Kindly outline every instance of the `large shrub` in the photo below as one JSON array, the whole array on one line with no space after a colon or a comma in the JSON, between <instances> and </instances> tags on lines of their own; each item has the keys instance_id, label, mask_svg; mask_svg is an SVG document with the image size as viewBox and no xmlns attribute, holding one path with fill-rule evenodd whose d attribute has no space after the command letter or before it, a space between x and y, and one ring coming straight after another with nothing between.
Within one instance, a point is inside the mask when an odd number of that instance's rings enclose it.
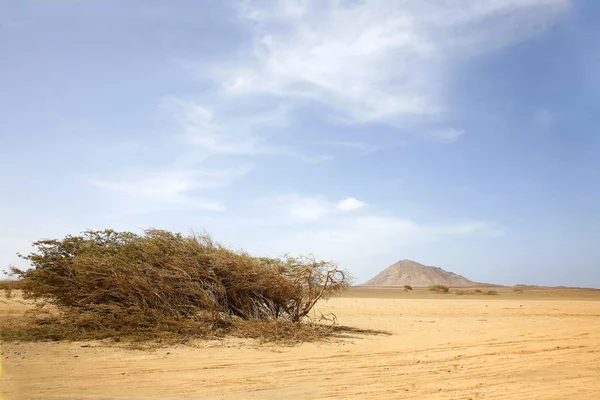
<instances>
[{"instance_id":1,"label":"large shrub","mask_svg":"<svg viewBox=\"0 0 600 400\"><path fill-rule=\"evenodd\" d=\"M85 232L77 236L68 236L61 240L42 240L34 243L35 252L21 257L29 261L33 269L12 271L21 279L25 298L52 303L70 320L93 329L113 327L156 329L180 329L183 323L189 328L189 322L200 323L193 326L216 327L233 324L237 321L270 320L298 322L308 315L318 300L326 298L345 288L350 282L349 275L334 264L309 257L259 258L223 247L208 236L187 235L154 229L145 231L143 235L109 230Z\"/></svg>"}]
</instances>

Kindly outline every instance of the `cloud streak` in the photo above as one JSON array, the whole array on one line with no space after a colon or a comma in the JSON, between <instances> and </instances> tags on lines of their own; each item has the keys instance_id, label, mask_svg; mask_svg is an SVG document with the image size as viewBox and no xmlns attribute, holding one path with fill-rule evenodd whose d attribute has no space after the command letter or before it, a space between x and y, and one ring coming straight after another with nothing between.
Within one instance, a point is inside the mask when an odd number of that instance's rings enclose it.
<instances>
[{"instance_id":1,"label":"cloud streak","mask_svg":"<svg viewBox=\"0 0 600 400\"><path fill-rule=\"evenodd\" d=\"M251 156L261 154L279 154L288 151L283 148L267 145L265 132L273 128L281 128L287 126L287 109L283 106L268 108L264 107L249 114L240 107L236 113L228 113L225 119L223 110L216 111L203 105L197 101L184 99L176 97L171 97L163 100L161 107L168 110L177 123L183 128L184 140L209 155L240 155Z\"/></svg>"},{"instance_id":2,"label":"cloud streak","mask_svg":"<svg viewBox=\"0 0 600 400\"><path fill-rule=\"evenodd\" d=\"M483 0L475 2L430 0L395 2L379 0L367 1L343 1L280 0L276 1L246 1L240 9L240 18L251 26L254 41L251 57L236 60L234 66L212 71L223 91L230 95L271 95L281 99L306 98L336 110L348 122L383 121L389 123L400 123L400 118L441 114L450 107L444 96L450 66L465 59L527 39L547 29L569 6L569 0Z\"/></svg>"},{"instance_id":3,"label":"cloud streak","mask_svg":"<svg viewBox=\"0 0 600 400\"><path fill-rule=\"evenodd\" d=\"M210 190L217 189L230 184L235 180L249 172L250 168L222 169L194 168L173 168L169 169L131 173L127 176L115 179L90 179L90 183L98 188L105 190L125 204L125 208L135 213L144 213L169 209L197 209L211 211L223 211L227 208L221 202L208 199L199 194Z\"/></svg>"},{"instance_id":4,"label":"cloud streak","mask_svg":"<svg viewBox=\"0 0 600 400\"><path fill-rule=\"evenodd\" d=\"M494 237L504 235L504 231L494 224L485 221L475 220L447 223L425 223L372 210L365 210L366 204L351 197L335 203L323 196L303 196L296 194L288 194L264 200L257 204L261 215L270 215L264 235L258 242L247 241L254 251L274 254L288 252L295 253L312 253L320 257L337 260L343 264L358 266L369 261L373 257L399 254L407 248L449 240L479 237ZM258 220L245 222L254 229L259 224Z\"/></svg>"},{"instance_id":5,"label":"cloud streak","mask_svg":"<svg viewBox=\"0 0 600 400\"><path fill-rule=\"evenodd\" d=\"M331 216L358 210L366 206L366 204L354 198L346 198L336 203L330 201L323 196L302 196L292 193L259 200L257 203L257 207L267 214L277 218L274 218L280 223L284 224L309 223L321 221Z\"/></svg>"},{"instance_id":6,"label":"cloud streak","mask_svg":"<svg viewBox=\"0 0 600 400\"><path fill-rule=\"evenodd\" d=\"M547 29L569 8L569 0L483 0L475 2L426 0L397 2L380 0L359 1L339 0L324 2L313 0L248 0L238 3L239 24L250 34L250 40L243 42L238 54L214 64L186 62L210 83L201 100L172 97L163 101L163 107L169 110L183 130L185 140L207 156L248 156L285 155L314 164L332 160L332 154L308 154L292 145L289 141L304 142L298 138L284 138L277 133L284 130L299 135L293 122L301 115L304 104L318 104L320 111L338 123L349 124L379 123L409 131L413 135L429 137L440 143L450 143L460 139L466 131L446 122L452 113L452 103L448 93L452 68L470 58L531 38ZM388 146L359 140L330 140L324 138L311 143L328 148L369 154Z\"/></svg>"},{"instance_id":7,"label":"cloud streak","mask_svg":"<svg viewBox=\"0 0 600 400\"><path fill-rule=\"evenodd\" d=\"M345 211L351 211L360 209L366 206L367 205L363 202L352 197L349 197L337 203L336 207L338 210Z\"/></svg>"}]
</instances>

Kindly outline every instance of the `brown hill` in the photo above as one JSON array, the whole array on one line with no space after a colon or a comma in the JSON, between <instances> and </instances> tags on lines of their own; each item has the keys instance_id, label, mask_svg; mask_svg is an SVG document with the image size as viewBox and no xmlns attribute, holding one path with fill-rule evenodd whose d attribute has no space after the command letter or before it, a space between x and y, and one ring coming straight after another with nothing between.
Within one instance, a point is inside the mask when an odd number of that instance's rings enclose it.
<instances>
[{"instance_id":1,"label":"brown hill","mask_svg":"<svg viewBox=\"0 0 600 400\"><path fill-rule=\"evenodd\" d=\"M392 265L362 285L375 286L401 286L407 284L413 286L427 286L437 284L445 285L455 287L475 286L480 284L464 277L451 272L446 271L438 267L425 266L419 263L405 259Z\"/></svg>"}]
</instances>

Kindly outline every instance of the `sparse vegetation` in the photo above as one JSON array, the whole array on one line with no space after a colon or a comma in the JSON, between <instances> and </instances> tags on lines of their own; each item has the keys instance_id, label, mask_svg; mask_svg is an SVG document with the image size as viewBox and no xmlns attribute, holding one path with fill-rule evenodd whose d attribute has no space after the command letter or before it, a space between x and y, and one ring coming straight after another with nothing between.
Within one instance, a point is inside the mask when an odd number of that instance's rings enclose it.
<instances>
[{"instance_id":1,"label":"sparse vegetation","mask_svg":"<svg viewBox=\"0 0 600 400\"><path fill-rule=\"evenodd\" d=\"M0 282L0 291L3 290L5 294L6 298L11 298L13 290L21 290L23 287L23 283L19 280L3 280L1 281Z\"/></svg>"},{"instance_id":2,"label":"sparse vegetation","mask_svg":"<svg viewBox=\"0 0 600 400\"><path fill-rule=\"evenodd\" d=\"M466 290L456 290L455 293L457 295L474 295L475 293L474 291Z\"/></svg>"},{"instance_id":3,"label":"sparse vegetation","mask_svg":"<svg viewBox=\"0 0 600 400\"><path fill-rule=\"evenodd\" d=\"M498 292L494 290L490 290L484 294L488 295L498 295Z\"/></svg>"},{"instance_id":4,"label":"sparse vegetation","mask_svg":"<svg viewBox=\"0 0 600 400\"><path fill-rule=\"evenodd\" d=\"M431 285L430 287L429 285L429 290L438 293L444 293L444 294L449 292L449 287L444 285Z\"/></svg>"},{"instance_id":5,"label":"sparse vegetation","mask_svg":"<svg viewBox=\"0 0 600 400\"><path fill-rule=\"evenodd\" d=\"M478 294L482 294L483 293L482 290L478 289L476 289L475 288L474 293Z\"/></svg>"},{"instance_id":6,"label":"sparse vegetation","mask_svg":"<svg viewBox=\"0 0 600 400\"><path fill-rule=\"evenodd\" d=\"M68 236L61 240L42 240L34 243L35 252L22 257L30 262L34 268L27 270L12 269L21 280L20 286L26 299L33 299L38 305L51 304L58 312L33 316L25 323L2 327L0 338L4 340L20 340L67 339L72 340L109 338L138 340L167 338L211 337L229 334L245 337L277 339L317 340L335 331L331 326L304 321L319 300L329 298L347 287L351 277L335 264L310 257L259 258L227 248L215 242L209 236L185 235L161 230L146 230L143 235L106 230L86 232L79 236Z\"/></svg>"},{"instance_id":7,"label":"sparse vegetation","mask_svg":"<svg viewBox=\"0 0 600 400\"><path fill-rule=\"evenodd\" d=\"M517 294L521 294L523 293L523 289L519 288L515 288L513 291L513 293Z\"/></svg>"},{"instance_id":8,"label":"sparse vegetation","mask_svg":"<svg viewBox=\"0 0 600 400\"><path fill-rule=\"evenodd\" d=\"M411 285L406 284L406 285L403 286L406 292L407 291L412 291L413 289Z\"/></svg>"},{"instance_id":9,"label":"sparse vegetation","mask_svg":"<svg viewBox=\"0 0 600 400\"><path fill-rule=\"evenodd\" d=\"M19 290L23 288L23 282L20 280L0 280L0 290Z\"/></svg>"}]
</instances>

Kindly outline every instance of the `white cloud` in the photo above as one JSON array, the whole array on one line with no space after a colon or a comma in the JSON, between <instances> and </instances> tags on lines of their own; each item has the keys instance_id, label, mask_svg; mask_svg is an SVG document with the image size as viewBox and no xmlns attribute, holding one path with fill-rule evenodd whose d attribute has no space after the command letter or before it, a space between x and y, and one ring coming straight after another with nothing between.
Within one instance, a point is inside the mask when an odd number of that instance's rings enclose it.
<instances>
[{"instance_id":1,"label":"white cloud","mask_svg":"<svg viewBox=\"0 0 600 400\"><path fill-rule=\"evenodd\" d=\"M503 235L503 231L496 226L484 221L465 221L449 223L423 223L407 218L403 218L374 211L356 213L367 204L350 197L334 203L323 196L301 196L297 194L288 194L263 200L258 203L259 215L256 219L243 221L235 219L236 229L241 232L247 229L256 230L257 226L268 227L256 242L249 234L243 237L246 243L253 251L275 255L289 252L294 254L311 253L323 258L336 260L345 265L360 269L362 263L375 256L401 254L402 249L431 243L463 238L487 236L491 237Z\"/></svg>"},{"instance_id":2,"label":"white cloud","mask_svg":"<svg viewBox=\"0 0 600 400\"><path fill-rule=\"evenodd\" d=\"M321 218L290 226L278 219L279 225L272 225L259 239L255 239L250 235L243 238L246 246L258 254L269 254L275 256L286 253L293 254L313 254L319 258L336 261L343 267L367 276L367 271L374 267L378 268L377 262L396 258L421 245L431 245L452 240L469 239L476 237L494 237L503 235L503 231L492 224L481 221L467 221L456 223L435 223L429 224L394 216L378 214L364 215L356 215L352 213L329 213L321 212ZM252 229L256 228L256 224L252 224Z\"/></svg>"},{"instance_id":3,"label":"white cloud","mask_svg":"<svg viewBox=\"0 0 600 400\"><path fill-rule=\"evenodd\" d=\"M442 120L451 113L452 102L448 95L451 72L460 63L470 58L532 37L546 30L569 6L569 0L410 0L404 1L372 0L336 0L324 2L316 0L242 0L239 9L240 20L250 34L250 38L229 61L207 64L185 63L218 88L204 92L201 101L174 97L165 100L164 107L169 109L183 128L185 140L207 156L251 156L274 154L290 156L314 164L330 160L331 154L305 154L289 145L290 141L278 137L278 132L295 131L293 110L298 112L306 100L317 103L333 117L348 123L381 122L394 126L410 127L410 133L430 135L443 142L451 142L460 138L465 131L455 128L432 133L427 124ZM325 146L352 149L368 154L389 145L347 140L329 141L325 138L320 143Z\"/></svg>"},{"instance_id":4,"label":"white cloud","mask_svg":"<svg viewBox=\"0 0 600 400\"><path fill-rule=\"evenodd\" d=\"M253 155L269 153L286 153L285 149L275 147L266 144L264 130L274 127L282 127L287 125L287 109L284 105L273 108L261 109L250 114L244 111L243 105L234 113L227 113L220 109L216 112L196 101L172 97L164 100L162 106L171 112L179 124L183 127L185 140L212 155Z\"/></svg>"},{"instance_id":5,"label":"white cloud","mask_svg":"<svg viewBox=\"0 0 600 400\"><path fill-rule=\"evenodd\" d=\"M338 203L336 207L340 210L343 211L350 211L359 209L365 207L366 205L365 203L358 200L354 198L350 197L343 200Z\"/></svg>"},{"instance_id":6,"label":"white cloud","mask_svg":"<svg viewBox=\"0 0 600 400\"><path fill-rule=\"evenodd\" d=\"M276 220L280 223L287 224L317 222L315 221L321 221L328 217L334 216L343 212L356 210L365 206L366 204L354 198L348 198L336 203L332 202L321 196L301 196L297 194L286 194L283 195L261 200L257 203L268 213L270 219L276 216Z\"/></svg>"},{"instance_id":7,"label":"white cloud","mask_svg":"<svg viewBox=\"0 0 600 400\"><path fill-rule=\"evenodd\" d=\"M274 1L244 1L240 14L243 20L251 24L255 42L250 56L234 60L231 66L213 72L224 92L230 95L273 95L281 99L308 98L337 110L349 121L382 121L398 123L403 118L442 112L451 106L444 97L450 69L456 62L533 37L546 29L569 7L569 0L483 0L475 1L437 0L387 1L383 0L357 1L278 0Z\"/></svg>"},{"instance_id":8,"label":"white cloud","mask_svg":"<svg viewBox=\"0 0 600 400\"><path fill-rule=\"evenodd\" d=\"M331 203L324 198L319 196L307 197L303 197L296 194L286 194L266 199L262 199L257 204L262 207L272 216L277 214L277 220L282 223L292 223L316 221L331 213L334 209Z\"/></svg>"},{"instance_id":9,"label":"white cloud","mask_svg":"<svg viewBox=\"0 0 600 400\"><path fill-rule=\"evenodd\" d=\"M183 139L204 155L209 157L230 156L243 156L250 157L271 155L292 157L310 164L318 164L333 160L334 156L327 154L308 155L290 145L276 145L272 142L284 142L291 137L285 137L289 122L290 107L284 104L277 105L237 104L232 111L218 101L214 108L209 108L197 101L173 97L169 97L162 102L162 107L170 112L177 122L183 129Z\"/></svg>"},{"instance_id":10,"label":"white cloud","mask_svg":"<svg viewBox=\"0 0 600 400\"><path fill-rule=\"evenodd\" d=\"M96 180L92 179L90 183L99 188L104 189L125 201L126 207L133 212L140 213L155 211L165 209L200 209L212 211L223 211L226 207L219 202L207 199L197 194L200 192L215 189L225 186L249 172L249 168L226 169L188 168L175 168L169 169L129 174L128 177L111 180L101 179Z\"/></svg>"},{"instance_id":11,"label":"white cloud","mask_svg":"<svg viewBox=\"0 0 600 400\"><path fill-rule=\"evenodd\" d=\"M328 226L308 230L301 230L291 235L292 240L315 252L340 256L345 253L358 251L363 255L388 253L402 247L412 246L457 237L475 235L497 235L500 231L487 223L477 221L453 224L435 224L431 225L421 224L411 220L391 216L375 215L348 217L336 221Z\"/></svg>"}]
</instances>

